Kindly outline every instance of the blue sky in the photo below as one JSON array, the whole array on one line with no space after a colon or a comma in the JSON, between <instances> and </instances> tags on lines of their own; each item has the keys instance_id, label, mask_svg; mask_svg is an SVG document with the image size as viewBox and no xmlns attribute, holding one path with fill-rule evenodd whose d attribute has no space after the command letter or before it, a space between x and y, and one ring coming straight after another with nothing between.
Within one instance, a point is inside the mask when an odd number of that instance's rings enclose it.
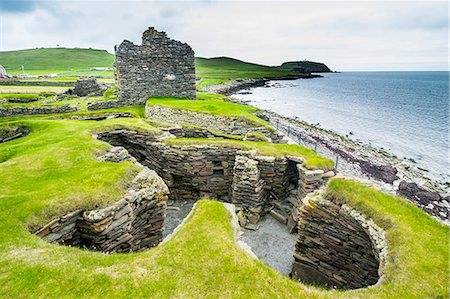
<instances>
[{"instance_id":1,"label":"blue sky","mask_svg":"<svg viewBox=\"0 0 450 299\"><path fill-rule=\"evenodd\" d=\"M150 26L166 31L170 37L189 43L195 51L197 56L209 57L218 56L228 56L263 64L278 65L285 61L306 59L324 62L334 70L448 70L448 15L449 9L447 1L227 1L125 1L103 0L99 1L79 0L0 0L0 51L39 47L90 47L111 50L125 38L139 44L141 33Z\"/></svg>"}]
</instances>

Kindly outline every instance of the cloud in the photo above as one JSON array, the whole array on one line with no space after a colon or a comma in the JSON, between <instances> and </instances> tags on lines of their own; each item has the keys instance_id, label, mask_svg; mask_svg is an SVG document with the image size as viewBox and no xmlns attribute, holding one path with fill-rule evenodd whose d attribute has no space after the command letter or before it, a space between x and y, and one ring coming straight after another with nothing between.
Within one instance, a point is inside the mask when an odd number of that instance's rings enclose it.
<instances>
[{"instance_id":1,"label":"cloud","mask_svg":"<svg viewBox=\"0 0 450 299\"><path fill-rule=\"evenodd\" d=\"M141 34L150 25L167 32L170 37L189 43L199 56L229 56L253 62L279 66L283 61L306 59L323 61L336 70L425 69L447 69L448 33L447 2L420 2L358 1L354 2L332 1L160 1L79 1L72 1L30 1L25 10L18 9L1 12L2 25L0 49L5 50L43 46L90 47L112 50L115 45L126 39L140 44ZM17 3L25 0L0 0Z\"/></svg>"}]
</instances>

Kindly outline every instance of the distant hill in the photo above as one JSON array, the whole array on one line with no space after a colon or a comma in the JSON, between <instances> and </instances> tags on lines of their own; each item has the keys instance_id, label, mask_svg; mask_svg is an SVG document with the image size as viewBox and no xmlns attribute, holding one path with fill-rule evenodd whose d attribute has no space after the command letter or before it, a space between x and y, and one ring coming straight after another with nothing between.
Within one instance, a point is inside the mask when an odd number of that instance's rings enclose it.
<instances>
[{"instance_id":1,"label":"distant hill","mask_svg":"<svg viewBox=\"0 0 450 299\"><path fill-rule=\"evenodd\" d=\"M237 59L226 57L220 57L208 58L196 57L196 61L195 59L197 69L202 68L207 68L226 69L231 70L233 69L241 71L246 70L256 71L257 70L273 70L279 67L273 67L257 64L245 62Z\"/></svg>"},{"instance_id":2,"label":"distant hill","mask_svg":"<svg viewBox=\"0 0 450 299\"><path fill-rule=\"evenodd\" d=\"M21 69L21 65L25 67L25 72L30 70L37 71L50 70L63 71L88 69L94 67L111 67L114 60L114 55L104 50L77 48L38 48L34 49L29 49L13 51L6 51L0 52L0 64L4 66L7 71L17 71Z\"/></svg>"},{"instance_id":3,"label":"distant hill","mask_svg":"<svg viewBox=\"0 0 450 299\"><path fill-rule=\"evenodd\" d=\"M331 72L331 70L323 63L308 61L304 60L306 61L300 61L286 62L281 65L281 68L289 71L293 71L315 73L327 72Z\"/></svg>"}]
</instances>

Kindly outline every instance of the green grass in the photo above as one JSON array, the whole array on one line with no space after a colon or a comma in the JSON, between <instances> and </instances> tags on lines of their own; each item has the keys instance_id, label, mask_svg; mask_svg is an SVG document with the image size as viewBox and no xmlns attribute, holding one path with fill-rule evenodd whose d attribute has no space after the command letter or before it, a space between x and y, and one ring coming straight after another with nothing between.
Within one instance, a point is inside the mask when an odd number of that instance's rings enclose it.
<instances>
[{"instance_id":1,"label":"green grass","mask_svg":"<svg viewBox=\"0 0 450 299\"><path fill-rule=\"evenodd\" d=\"M39 94L37 93L0 93L0 99L7 98L18 98L25 99L34 98L38 98L39 96Z\"/></svg>"},{"instance_id":2,"label":"green grass","mask_svg":"<svg viewBox=\"0 0 450 299\"><path fill-rule=\"evenodd\" d=\"M232 117L237 117L257 126L265 126L269 131L274 131L273 127L267 122L256 116L254 113L260 109L254 107L235 103L227 101L227 97L222 95L212 93L198 92L196 100L183 99L177 98L170 98L164 97L152 98L147 101L147 105L150 106L156 105L169 108L187 110L202 113Z\"/></svg>"},{"instance_id":3,"label":"green grass","mask_svg":"<svg viewBox=\"0 0 450 299\"><path fill-rule=\"evenodd\" d=\"M277 144L266 142L255 142L224 139L191 138L169 138L164 140L164 143L171 145L188 145L195 144L199 145L204 144L210 144L235 147L247 150L251 150L255 149L259 155L268 156L282 157L289 155L301 157L306 160L304 166L309 169L317 169L330 170L334 168L334 161L321 157L313 150L294 144Z\"/></svg>"},{"instance_id":4,"label":"green grass","mask_svg":"<svg viewBox=\"0 0 450 299\"><path fill-rule=\"evenodd\" d=\"M72 87L68 86L28 86L4 85L0 85L0 94L5 94L16 93L14 94L23 93L31 93L50 92L61 92L66 90Z\"/></svg>"},{"instance_id":5,"label":"green grass","mask_svg":"<svg viewBox=\"0 0 450 299\"><path fill-rule=\"evenodd\" d=\"M220 203L212 201L200 201L184 227L168 242L145 252L128 254L107 254L50 244L27 232L28 225L43 223L53 217L79 207L91 208L103 206L122 197L127 184L138 170L130 162L116 163L99 162L94 159L110 146L91 137L92 133L112 128L141 129L152 135L160 133L140 119L116 119L99 122L91 121L48 120L42 117L23 117L20 121L0 120L0 126L25 125L32 129L30 135L0 145L0 290L3 298L148 298L231 298L448 298L448 267L449 229L402 198L394 197L350 181L333 180L327 190L330 195L368 214L386 230L389 243L389 261L383 283L373 288L345 292L324 290L295 282L281 275L261 262L250 258L236 245L230 223L230 216ZM269 152L284 153L306 152L299 147L295 149L290 145L278 145L276 150L269 144L253 143Z\"/></svg>"},{"instance_id":6,"label":"green grass","mask_svg":"<svg viewBox=\"0 0 450 299\"><path fill-rule=\"evenodd\" d=\"M0 63L6 68L8 73L15 75L21 73L21 66L25 66L25 72L31 74L45 74L67 72L71 72L75 70L88 70L92 67L111 67L114 60L114 55L104 50L73 48L37 48L35 49L29 49L13 51L6 51L0 52Z\"/></svg>"},{"instance_id":7,"label":"green grass","mask_svg":"<svg viewBox=\"0 0 450 299\"><path fill-rule=\"evenodd\" d=\"M355 291L355 293L374 298L449 298L449 268L450 232L449 227L435 220L404 198L391 196L374 189L353 181L341 179L336 179L331 181L327 189L328 196L334 198L339 202L344 202L369 216L386 231L386 236L389 242L387 263L384 280L379 287L362 291Z\"/></svg>"}]
</instances>

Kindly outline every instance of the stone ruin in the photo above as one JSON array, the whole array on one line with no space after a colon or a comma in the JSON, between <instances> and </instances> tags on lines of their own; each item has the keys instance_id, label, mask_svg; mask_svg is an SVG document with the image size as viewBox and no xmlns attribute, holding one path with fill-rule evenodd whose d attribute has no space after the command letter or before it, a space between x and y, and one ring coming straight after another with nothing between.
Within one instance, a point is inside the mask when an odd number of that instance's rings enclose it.
<instances>
[{"instance_id":1,"label":"stone ruin","mask_svg":"<svg viewBox=\"0 0 450 299\"><path fill-rule=\"evenodd\" d=\"M142 40L142 45L136 45L126 40L121 43L116 49L115 74L116 85L120 88L119 102L124 105L141 105L145 103L149 97L156 96L162 96L186 98L194 99L196 97L195 74L195 63L194 52L188 44L184 43L168 38L165 32L158 31L151 27L143 33Z\"/></svg>"},{"instance_id":2,"label":"stone ruin","mask_svg":"<svg viewBox=\"0 0 450 299\"><path fill-rule=\"evenodd\" d=\"M73 89L69 89L67 93L73 95L75 95L80 97L89 96L87 95L96 96L102 96L103 94L107 89L107 85L99 82L94 78L81 78L76 81Z\"/></svg>"},{"instance_id":3,"label":"stone ruin","mask_svg":"<svg viewBox=\"0 0 450 299\"><path fill-rule=\"evenodd\" d=\"M164 135L154 137L135 131L118 129L98 133L95 137L114 146L109 153L101 157L100 161L120 162L128 159L144 168L136 178L123 199L103 209L92 211L76 211L54 220L35 233L47 241L68 245L88 248L105 252L132 252L155 246L162 241L167 200L194 200L206 197L236 205L239 224L244 228L256 230L262 217L268 213L285 225L290 232L297 232L297 242L293 253L294 259L290 276L303 282L322 285L330 288L351 289L364 287L375 284L382 275L387 248L383 230L375 225L372 221L346 205L340 204L333 198L322 197L320 189L334 173L321 170L308 170L303 165L303 159L292 156L277 157L259 156L254 152L231 146L206 144L198 145L166 145L161 141Z\"/></svg>"}]
</instances>

